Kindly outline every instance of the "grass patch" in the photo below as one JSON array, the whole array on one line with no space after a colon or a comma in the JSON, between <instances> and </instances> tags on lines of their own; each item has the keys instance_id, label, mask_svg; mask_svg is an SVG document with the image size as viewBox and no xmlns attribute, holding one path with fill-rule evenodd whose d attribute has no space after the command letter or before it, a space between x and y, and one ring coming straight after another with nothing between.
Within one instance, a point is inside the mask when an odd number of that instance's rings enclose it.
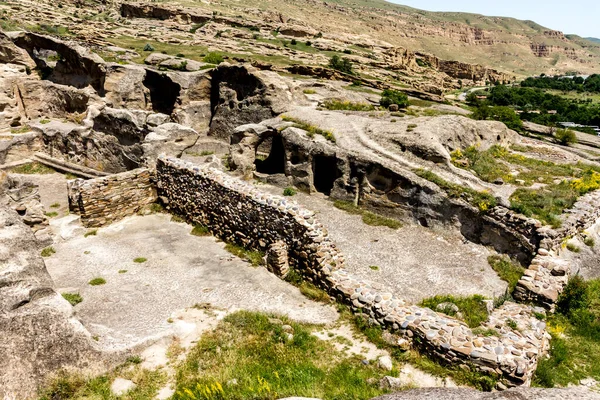
<instances>
[{"instance_id":1,"label":"grass patch","mask_svg":"<svg viewBox=\"0 0 600 400\"><path fill-rule=\"evenodd\" d=\"M584 240L584 244L589 247L592 247L592 249L595 245L595 241L593 237L589 236L586 236Z\"/></svg>"},{"instance_id":2,"label":"grass patch","mask_svg":"<svg viewBox=\"0 0 600 400\"><path fill-rule=\"evenodd\" d=\"M142 257L138 257L134 259L133 262L138 263L145 263L147 260L147 258Z\"/></svg>"},{"instance_id":3,"label":"grass patch","mask_svg":"<svg viewBox=\"0 0 600 400\"><path fill-rule=\"evenodd\" d=\"M512 293L518 282L526 269L521 264L516 261L511 260L507 255L493 255L488 257L488 263L501 279L507 282L509 286L509 292Z\"/></svg>"},{"instance_id":4,"label":"grass patch","mask_svg":"<svg viewBox=\"0 0 600 400\"><path fill-rule=\"evenodd\" d=\"M225 244L225 250L234 255L240 258L249 262L252 266L257 267L264 264L263 259L265 255L263 252L255 250L250 250L238 245L230 243Z\"/></svg>"},{"instance_id":5,"label":"grass patch","mask_svg":"<svg viewBox=\"0 0 600 400\"><path fill-rule=\"evenodd\" d=\"M373 266L369 266L370 269L376 271L380 270L381 269L377 266L371 265Z\"/></svg>"},{"instance_id":6,"label":"grass patch","mask_svg":"<svg viewBox=\"0 0 600 400\"><path fill-rule=\"evenodd\" d=\"M566 244L566 248L570 251L575 253L579 253L581 250L579 247L574 244L569 242L569 243Z\"/></svg>"},{"instance_id":7,"label":"grass patch","mask_svg":"<svg viewBox=\"0 0 600 400\"><path fill-rule=\"evenodd\" d=\"M347 101L333 100L327 100L323 103L323 107L329 110L333 110L356 111L371 111L375 110L375 106L365 103L359 103Z\"/></svg>"},{"instance_id":8,"label":"grass patch","mask_svg":"<svg viewBox=\"0 0 600 400\"><path fill-rule=\"evenodd\" d=\"M304 89L303 92L305 94L316 94L316 90L312 89Z\"/></svg>"},{"instance_id":9,"label":"grass patch","mask_svg":"<svg viewBox=\"0 0 600 400\"><path fill-rule=\"evenodd\" d=\"M59 215L58 212L57 212L51 211L53 212L46 212L45 215L50 218L57 217Z\"/></svg>"},{"instance_id":10,"label":"grass patch","mask_svg":"<svg viewBox=\"0 0 600 400\"><path fill-rule=\"evenodd\" d=\"M26 133L30 131L30 128L27 126L23 126L19 128L12 128L11 131L12 134L21 134Z\"/></svg>"},{"instance_id":11,"label":"grass patch","mask_svg":"<svg viewBox=\"0 0 600 400\"><path fill-rule=\"evenodd\" d=\"M88 284L92 286L97 286L106 284L106 280L100 276L89 281Z\"/></svg>"},{"instance_id":12,"label":"grass patch","mask_svg":"<svg viewBox=\"0 0 600 400\"><path fill-rule=\"evenodd\" d=\"M84 235L84 237L95 236L97 235L97 229L95 229L87 231Z\"/></svg>"},{"instance_id":13,"label":"grass patch","mask_svg":"<svg viewBox=\"0 0 600 400\"><path fill-rule=\"evenodd\" d=\"M120 274L123 274L128 272L129 271L125 269L121 269L117 272Z\"/></svg>"},{"instance_id":14,"label":"grass patch","mask_svg":"<svg viewBox=\"0 0 600 400\"><path fill-rule=\"evenodd\" d=\"M9 171L17 174L49 174L57 172L53 169L37 162L33 162L14 167Z\"/></svg>"},{"instance_id":15,"label":"grass patch","mask_svg":"<svg viewBox=\"0 0 600 400\"><path fill-rule=\"evenodd\" d=\"M600 279L585 281L578 276L574 276L567 284L557 303L557 312L548 318L548 327L552 337L551 343L550 358L544 358L540 360L533 380L535 386L549 387L560 386L566 387L570 384L578 384L580 380L590 377L600 381Z\"/></svg>"},{"instance_id":16,"label":"grass patch","mask_svg":"<svg viewBox=\"0 0 600 400\"><path fill-rule=\"evenodd\" d=\"M200 224L196 224L190 233L195 236L199 236L202 237L207 236L211 236L211 233L209 229L205 226Z\"/></svg>"},{"instance_id":17,"label":"grass patch","mask_svg":"<svg viewBox=\"0 0 600 400\"><path fill-rule=\"evenodd\" d=\"M82 296L78 293L62 293L62 297L66 300L73 306L75 306L83 301L83 300Z\"/></svg>"},{"instance_id":18,"label":"grass patch","mask_svg":"<svg viewBox=\"0 0 600 400\"><path fill-rule=\"evenodd\" d=\"M292 322L284 317L278 317L293 329L293 338L288 337L281 324L272 323L267 315L244 311L240 311L229 315L218 325L215 331L204 334L185 362L177 368L175 400L207 398L206 393L210 390L213 399L274 399L292 396L315 397L327 399L368 399L386 392L378 387L378 382L386 373L373 365L363 365L358 358L347 358L330 343L318 339L311 334L312 326ZM229 384L234 379L238 384Z\"/></svg>"},{"instance_id":19,"label":"grass patch","mask_svg":"<svg viewBox=\"0 0 600 400\"><path fill-rule=\"evenodd\" d=\"M423 300L420 305L436 311L439 304L446 303L450 303L455 304L462 315L462 319L466 322L469 327L474 328L478 327L489 318L486 306L483 301L485 298L480 295L475 295L467 297L457 297L449 295L439 295ZM447 315L455 317L457 316L457 312L448 307L442 311Z\"/></svg>"},{"instance_id":20,"label":"grass patch","mask_svg":"<svg viewBox=\"0 0 600 400\"><path fill-rule=\"evenodd\" d=\"M344 201L340 200L336 200L334 203L334 207L347 212L354 215L361 215L363 223L372 226L386 226L392 229L398 229L403 226L399 221L376 214L362 209L356 206L351 202Z\"/></svg>"},{"instance_id":21,"label":"grass patch","mask_svg":"<svg viewBox=\"0 0 600 400\"><path fill-rule=\"evenodd\" d=\"M137 386L125 395L119 398L130 400L145 400L154 398L160 389L167 381L167 374L161 370L154 371L143 369L138 361L139 357L133 356L126 362L109 373L94 377L89 377L76 373L61 372L50 383L47 387L40 390L39 400L80 399L117 399L111 393L110 387L115 378L119 377L134 381ZM94 337L95 341L100 338Z\"/></svg>"},{"instance_id":22,"label":"grass patch","mask_svg":"<svg viewBox=\"0 0 600 400\"><path fill-rule=\"evenodd\" d=\"M292 187L286 187L283 191L283 195L286 196L293 196L297 194L296 190Z\"/></svg>"},{"instance_id":23,"label":"grass patch","mask_svg":"<svg viewBox=\"0 0 600 400\"><path fill-rule=\"evenodd\" d=\"M434 173L428 170L419 169L415 170L415 174L435 184L447 193L450 198L463 198L482 212L486 212L495 206L497 202L494 196L487 192L480 192L473 189L446 181Z\"/></svg>"},{"instance_id":24,"label":"grass patch","mask_svg":"<svg viewBox=\"0 0 600 400\"><path fill-rule=\"evenodd\" d=\"M52 247L45 247L41 252L41 256L44 257L49 257L56 253L56 250Z\"/></svg>"},{"instance_id":25,"label":"grass patch","mask_svg":"<svg viewBox=\"0 0 600 400\"><path fill-rule=\"evenodd\" d=\"M293 122L295 127L306 131L308 137L313 138L317 134L322 136L329 141L335 143L336 139L334 135L331 131L324 130L314 126L304 121L294 118L286 116L282 116L282 120L288 122Z\"/></svg>"},{"instance_id":26,"label":"grass patch","mask_svg":"<svg viewBox=\"0 0 600 400\"><path fill-rule=\"evenodd\" d=\"M493 336L500 337L500 334L496 329L490 328L487 329L482 327L478 327L472 329L473 334L478 335L489 337Z\"/></svg>"},{"instance_id":27,"label":"grass patch","mask_svg":"<svg viewBox=\"0 0 600 400\"><path fill-rule=\"evenodd\" d=\"M60 207L60 203L56 203L58 202L54 203L51 205L50 204L50 208L58 208Z\"/></svg>"}]
</instances>

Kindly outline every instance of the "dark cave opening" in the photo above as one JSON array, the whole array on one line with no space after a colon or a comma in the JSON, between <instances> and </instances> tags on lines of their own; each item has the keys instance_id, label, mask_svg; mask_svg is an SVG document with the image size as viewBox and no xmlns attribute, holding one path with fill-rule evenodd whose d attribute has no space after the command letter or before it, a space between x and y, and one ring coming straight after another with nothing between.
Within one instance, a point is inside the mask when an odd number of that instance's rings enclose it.
<instances>
[{"instance_id":1,"label":"dark cave opening","mask_svg":"<svg viewBox=\"0 0 600 400\"><path fill-rule=\"evenodd\" d=\"M313 167L314 185L316 190L329 196L333 188L334 183L341 175L341 174L337 166L337 160L335 156L331 156L315 155L313 158Z\"/></svg>"},{"instance_id":2,"label":"dark cave opening","mask_svg":"<svg viewBox=\"0 0 600 400\"><path fill-rule=\"evenodd\" d=\"M180 94L181 86L170 79L167 75L149 70L147 70L143 85L150 90L150 99L153 111L169 115L173 113L177 100Z\"/></svg>"},{"instance_id":3,"label":"dark cave opening","mask_svg":"<svg viewBox=\"0 0 600 400\"><path fill-rule=\"evenodd\" d=\"M271 142L271 149L267 158L263 160L256 158L255 163L257 172L268 174L280 174L285 173L285 168L286 158L283 140L280 136L273 136Z\"/></svg>"}]
</instances>

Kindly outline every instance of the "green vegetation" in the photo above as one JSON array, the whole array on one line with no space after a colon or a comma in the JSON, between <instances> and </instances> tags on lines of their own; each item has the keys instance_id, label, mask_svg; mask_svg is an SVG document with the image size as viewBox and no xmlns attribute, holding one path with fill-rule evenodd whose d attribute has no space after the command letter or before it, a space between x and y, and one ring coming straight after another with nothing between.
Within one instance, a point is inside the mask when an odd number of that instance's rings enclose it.
<instances>
[{"instance_id":1,"label":"green vegetation","mask_svg":"<svg viewBox=\"0 0 600 400\"><path fill-rule=\"evenodd\" d=\"M295 269L291 268L285 278L286 281L290 283L299 288L300 292L306 297L314 301L325 303L327 304L331 302L331 300L327 292L319 288L310 282L304 279L302 275Z\"/></svg>"},{"instance_id":2,"label":"green vegetation","mask_svg":"<svg viewBox=\"0 0 600 400\"><path fill-rule=\"evenodd\" d=\"M473 334L478 335L487 336L485 337L495 336L499 337L501 335L500 334L496 329L490 328L487 329L482 327L478 327L472 329Z\"/></svg>"},{"instance_id":3,"label":"green vegetation","mask_svg":"<svg viewBox=\"0 0 600 400\"><path fill-rule=\"evenodd\" d=\"M58 208L60 207L60 203L57 202L52 204L49 206L52 208Z\"/></svg>"},{"instance_id":4,"label":"green vegetation","mask_svg":"<svg viewBox=\"0 0 600 400\"><path fill-rule=\"evenodd\" d=\"M321 129L310 124L306 122L295 118L289 117L284 115L281 120L288 122L294 122L294 127L305 130L310 138L312 138L317 134L322 136L326 139L330 141L335 143L336 139L333 133L329 131Z\"/></svg>"},{"instance_id":5,"label":"green vegetation","mask_svg":"<svg viewBox=\"0 0 600 400\"><path fill-rule=\"evenodd\" d=\"M347 212L354 215L361 215L363 223L372 226L385 226L392 229L398 229L403 226L400 222L394 219L385 217L365 210L355 205L351 202L339 200L334 201L334 206L339 209Z\"/></svg>"},{"instance_id":6,"label":"green vegetation","mask_svg":"<svg viewBox=\"0 0 600 400\"><path fill-rule=\"evenodd\" d=\"M377 266L369 266L370 269L376 271L380 270L381 269Z\"/></svg>"},{"instance_id":7,"label":"green vegetation","mask_svg":"<svg viewBox=\"0 0 600 400\"><path fill-rule=\"evenodd\" d=\"M574 131L569 129L558 129L555 134L555 137L561 144L565 145L569 145L574 144L578 142L576 135Z\"/></svg>"},{"instance_id":8,"label":"green vegetation","mask_svg":"<svg viewBox=\"0 0 600 400\"><path fill-rule=\"evenodd\" d=\"M372 105L364 103L357 103L348 101L332 100L327 100L323 103L323 107L329 110L336 110L359 111L372 111L375 109Z\"/></svg>"},{"instance_id":9,"label":"green vegetation","mask_svg":"<svg viewBox=\"0 0 600 400\"><path fill-rule=\"evenodd\" d=\"M512 293L518 282L524 273L525 269L519 262L511 260L507 255L493 255L488 257L488 263L501 279L509 283L509 293Z\"/></svg>"},{"instance_id":10,"label":"green vegetation","mask_svg":"<svg viewBox=\"0 0 600 400\"><path fill-rule=\"evenodd\" d=\"M155 51L155 48L150 44L145 44L143 50L145 52L151 52Z\"/></svg>"},{"instance_id":11,"label":"green vegetation","mask_svg":"<svg viewBox=\"0 0 600 400\"><path fill-rule=\"evenodd\" d=\"M52 212L46 212L45 215L50 218L53 218L58 216L59 215L58 212L54 212L54 211Z\"/></svg>"},{"instance_id":12,"label":"green vegetation","mask_svg":"<svg viewBox=\"0 0 600 400\"><path fill-rule=\"evenodd\" d=\"M485 104L482 104L475 109L471 116L473 119L480 120L493 120L502 122L510 129L518 131L521 131L523 127L522 121L515 111L511 108L506 106L489 106Z\"/></svg>"},{"instance_id":13,"label":"green vegetation","mask_svg":"<svg viewBox=\"0 0 600 400\"><path fill-rule=\"evenodd\" d=\"M393 104L397 105L401 108L405 108L409 106L409 102L408 97L405 93L395 90L390 89L386 89L382 92L382 96L380 100L380 106L387 108Z\"/></svg>"},{"instance_id":14,"label":"green vegetation","mask_svg":"<svg viewBox=\"0 0 600 400\"><path fill-rule=\"evenodd\" d=\"M487 212L488 210L496 205L496 200L494 196L487 192L480 192L473 189L452 183L446 181L434 173L428 170L418 169L413 172L419 176L435 184L447 193L450 198L463 198L482 212Z\"/></svg>"},{"instance_id":15,"label":"green vegetation","mask_svg":"<svg viewBox=\"0 0 600 400\"><path fill-rule=\"evenodd\" d=\"M550 77L546 76L534 77L530 77L521 82L521 87L526 87L544 89L553 89L563 91L590 92L600 93L600 75L594 74L585 79L582 77L574 77L556 76Z\"/></svg>"},{"instance_id":16,"label":"green vegetation","mask_svg":"<svg viewBox=\"0 0 600 400\"><path fill-rule=\"evenodd\" d=\"M286 187L283 191L283 195L286 196L292 196L296 195L297 192L296 191L293 187Z\"/></svg>"},{"instance_id":17,"label":"green vegetation","mask_svg":"<svg viewBox=\"0 0 600 400\"><path fill-rule=\"evenodd\" d=\"M558 299L556 313L548 318L548 327L552 336L550 358L540 360L534 379L534 384L542 387L565 386L572 384L578 384L580 380L590 377L600 381L600 279L586 281L578 276L573 276Z\"/></svg>"},{"instance_id":18,"label":"green vegetation","mask_svg":"<svg viewBox=\"0 0 600 400\"><path fill-rule=\"evenodd\" d=\"M147 258L142 257L138 257L134 259L133 262L138 263L145 263L147 260Z\"/></svg>"},{"instance_id":19,"label":"green vegetation","mask_svg":"<svg viewBox=\"0 0 600 400\"><path fill-rule=\"evenodd\" d=\"M212 235L208 227L205 226L200 224L196 224L190 233L195 236L199 236L202 237L206 236L210 236Z\"/></svg>"},{"instance_id":20,"label":"green vegetation","mask_svg":"<svg viewBox=\"0 0 600 400\"><path fill-rule=\"evenodd\" d=\"M88 284L92 286L97 286L106 284L106 280L100 276L89 281Z\"/></svg>"},{"instance_id":21,"label":"green vegetation","mask_svg":"<svg viewBox=\"0 0 600 400\"><path fill-rule=\"evenodd\" d=\"M78 293L62 293L62 297L66 300L73 306L75 306L83 301L83 300L82 296Z\"/></svg>"},{"instance_id":22,"label":"green vegetation","mask_svg":"<svg viewBox=\"0 0 600 400\"><path fill-rule=\"evenodd\" d=\"M303 92L305 94L316 94L316 91L313 89L304 89Z\"/></svg>"},{"instance_id":23,"label":"green vegetation","mask_svg":"<svg viewBox=\"0 0 600 400\"><path fill-rule=\"evenodd\" d=\"M97 229L95 229L87 231L84 235L84 237L95 236L97 235Z\"/></svg>"},{"instance_id":24,"label":"green vegetation","mask_svg":"<svg viewBox=\"0 0 600 400\"><path fill-rule=\"evenodd\" d=\"M333 55L330 59L328 64L329 68L348 74L352 75L354 74L353 70L353 66L352 62L348 59L337 55Z\"/></svg>"},{"instance_id":25,"label":"green vegetation","mask_svg":"<svg viewBox=\"0 0 600 400\"><path fill-rule=\"evenodd\" d=\"M573 243L569 242L566 244L566 248L570 251L573 252L578 253L582 250L581 249Z\"/></svg>"},{"instance_id":26,"label":"green vegetation","mask_svg":"<svg viewBox=\"0 0 600 400\"><path fill-rule=\"evenodd\" d=\"M249 262L252 266L257 267L265 264L263 259L265 255L264 253L260 251L247 249L243 247L236 244L226 243L225 250L234 255Z\"/></svg>"},{"instance_id":27,"label":"green vegetation","mask_svg":"<svg viewBox=\"0 0 600 400\"><path fill-rule=\"evenodd\" d=\"M30 128L27 126L23 126L19 128L11 128L11 133L14 134L21 134L26 133L30 131Z\"/></svg>"},{"instance_id":28,"label":"green vegetation","mask_svg":"<svg viewBox=\"0 0 600 400\"><path fill-rule=\"evenodd\" d=\"M285 324L290 325L294 333L289 337L281 324L275 323L265 315L243 311L226 316L214 331L204 334L185 362L178 366L176 376L176 391L173 400L186 400L207 398L214 399L274 399L292 396L317 397L327 399L366 399L385 393L377 383L386 374L374 365L363 365L358 358L348 358L334 348L332 343L320 340L311 334L312 326L292 322L284 317L278 317ZM227 384L235 380L238 384Z\"/></svg>"},{"instance_id":29,"label":"green vegetation","mask_svg":"<svg viewBox=\"0 0 600 400\"><path fill-rule=\"evenodd\" d=\"M9 171L17 174L50 174L56 172L55 170L40 163L36 162L32 162L14 167Z\"/></svg>"},{"instance_id":30,"label":"green vegetation","mask_svg":"<svg viewBox=\"0 0 600 400\"><path fill-rule=\"evenodd\" d=\"M123 274L128 272L129 271L125 269L121 269L117 272L120 274Z\"/></svg>"},{"instance_id":31,"label":"green vegetation","mask_svg":"<svg viewBox=\"0 0 600 400\"><path fill-rule=\"evenodd\" d=\"M589 247L594 247L595 245L595 241L593 237L589 236L586 236L584 240L584 244Z\"/></svg>"},{"instance_id":32,"label":"green vegetation","mask_svg":"<svg viewBox=\"0 0 600 400\"><path fill-rule=\"evenodd\" d=\"M45 247L41 252L41 256L44 257L49 257L56 253L56 250L52 247Z\"/></svg>"},{"instance_id":33,"label":"green vegetation","mask_svg":"<svg viewBox=\"0 0 600 400\"><path fill-rule=\"evenodd\" d=\"M34 32L47 33L56 35L63 36L71 35L71 33L67 27L54 25L42 24L37 24L39 25L31 26L29 29Z\"/></svg>"},{"instance_id":34,"label":"green vegetation","mask_svg":"<svg viewBox=\"0 0 600 400\"><path fill-rule=\"evenodd\" d=\"M223 55L221 53L215 52L210 52L204 57L203 61L207 63L212 64L218 65L224 61Z\"/></svg>"},{"instance_id":35,"label":"green vegetation","mask_svg":"<svg viewBox=\"0 0 600 400\"><path fill-rule=\"evenodd\" d=\"M485 298L480 295L476 295L468 297L457 297L449 295L439 295L431 298L425 299L421 302L421 305L436 311L438 306L443 303L451 303L457 306L460 314L462 314L462 319L466 322L469 327L474 328L478 327L489 318L486 306L484 302ZM451 307L445 307L441 312L455 317L459 314Z\"/></svg>"},{"instance_id":36,"label":"green vegetation","mask_svg":"<svg viewBox=\"0 0 600 400\"><path fill-rule=\"evenodd\" d=\"M167 381L167 376L165 372L161 370L152 371L142 368L136 357L130 357L127 362L110 372L103 375L94 377L73 373L62 372L55 378L51 382L47 387L41 390L39 400L92 399L97 399L112 400L117 398L111 394L110 387L115 378L119 377L134 381L138 386L121 398L129 400L145 400L154 398L159 390ZM100 339L95 336L94 340Z\"/></svg>"}]
</instances>

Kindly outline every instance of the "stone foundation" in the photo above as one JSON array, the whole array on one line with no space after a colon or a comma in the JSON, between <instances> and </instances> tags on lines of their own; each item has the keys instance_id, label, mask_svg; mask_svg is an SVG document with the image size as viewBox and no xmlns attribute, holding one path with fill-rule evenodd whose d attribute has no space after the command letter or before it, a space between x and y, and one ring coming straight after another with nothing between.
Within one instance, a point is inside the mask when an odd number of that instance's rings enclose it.
<instances>
[{"instance_id":1,"label":"stone foundation","mask_svg":"<svg viewBox=\"0 0 600 400\"><path fill-rule=\"evenodd\" d=\"M101 227L136 213L144 206L156 201L156 192L151 179L151 172L147 169L138 169L127 172L113 175L106 177L88 180L77 179L68 183L69 210L81 216L82 223L87 227Z\"/></svg>"}]
</instances>

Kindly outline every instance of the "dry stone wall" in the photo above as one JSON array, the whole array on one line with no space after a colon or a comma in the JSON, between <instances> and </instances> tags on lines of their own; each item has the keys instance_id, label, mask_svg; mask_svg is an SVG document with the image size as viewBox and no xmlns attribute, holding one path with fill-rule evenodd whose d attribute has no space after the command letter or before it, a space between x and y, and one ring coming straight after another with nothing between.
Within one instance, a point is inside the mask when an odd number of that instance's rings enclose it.
<instances>
[{"instance_id":1,"label":"dry stone wall","mask_svg":"<svg viewBox=\"0 0 600 400\"><path fill-rule=\"evenodd\" d=\"M157 163L157 180L158 194L171 210L182 215L192 222L204 225L220 238L254 249L270 251L275 265L285 264L281 252L287 246L289 264L307 278L336 298L350 305L354 312L366 315L370 321L405 338L409 338L425 352L443 361L497 375L502 378L502 385L511 386L529 383L536 367L538 358L548 349L548 338L544 324L536 319L530 306L509 303L495 311L490 318L490 327L498 330L498 336L477 335L464 323L428 309L408 304L393 294L385 291L375 284L354 277L344 270L344 258L329 237L326 230L314 217L313 213L284 198L263 193L253 186L214 169L197 166L179 159L160 157ZM519 330L510 329L509 319L517 323Z\"/></svg>"},{"instance_id":2,"label":"dry stone wall","mask_svg":"<svg viewBox=\"0 0 600 400\"><path fill-rule=\"evenodd\" d=\"M571 266L570 262L560 257L564 241L578 234L586 228L595 224L600 217L600 207L596 206L600 203L600 191L594 191L581 197L572 208L563 215L561 228L553 229L546 227L538 228L538 233L542 238L536 255L515 289L514 297L520 301L534 303L549 309L553 309L554 305L567 282L571 273Z\"/></svg>"},{"instance_id":3,"label":"dry stone wall","mask_svg":"<svg viewBox=\"0 0 600 400\"><path fill-rule=\"evenodd\" d=\"M142 168L101 178L87 180L77 179L68 183L69 207L70 211L80 215L83 224L87 227L100 227L136 213L144 206L156 202L156 191L152 179L151 170Z\"/></svg>"}]
</instances>

